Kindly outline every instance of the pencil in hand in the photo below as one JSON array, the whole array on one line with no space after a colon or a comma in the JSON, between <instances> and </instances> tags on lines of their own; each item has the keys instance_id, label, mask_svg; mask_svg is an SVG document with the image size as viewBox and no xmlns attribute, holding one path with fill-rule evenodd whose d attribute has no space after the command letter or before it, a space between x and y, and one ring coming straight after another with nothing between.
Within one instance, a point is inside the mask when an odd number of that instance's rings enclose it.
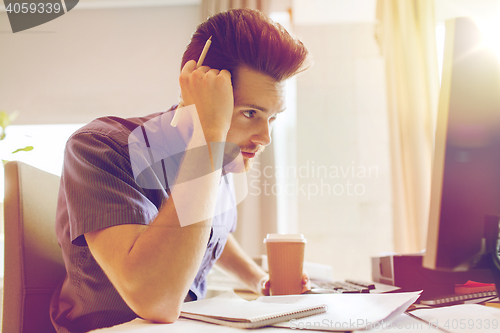
<instances>
[{"instance_id":1,"label":"pencil in hand","mask_svg":"<svg viewBox=\"0 0 500 333\"><path fill-rule=\"evenodd\" d=\"M211 44L211 37L213 36L210 36L208 40L206 42L199 59L197 63L196 68L197 68L201 67L207 54Z\"/></svg>"},{"instance_id":2,"label":"pencil in hand","mask_svg":"<svg viewBox=\"0 0 500 333\"><path fill-rule=\"evenodd\" d=\"M196 67L197 68L201 67L203 63L211 44L211 39L212 35L206 42L203 49L198 61ZM178 123L180 115L181 111L180 113L179 107L178 107L172 119L171 124L172 127L176 127Z\"/></svg>"}]
</instances>

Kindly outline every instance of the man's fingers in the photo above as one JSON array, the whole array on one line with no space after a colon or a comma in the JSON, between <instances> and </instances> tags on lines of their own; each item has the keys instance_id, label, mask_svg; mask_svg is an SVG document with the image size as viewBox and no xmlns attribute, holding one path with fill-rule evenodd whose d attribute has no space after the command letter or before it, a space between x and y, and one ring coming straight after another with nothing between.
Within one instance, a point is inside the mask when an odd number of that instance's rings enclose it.
<instances>
[{"instance_id":1,"label":"man's fingers","mask_svg":"<svg viewBox=\"0 0 500 333\"><path fill-rule=\"evenodd\" d=\"M196 68L196 62L193 60L189 60L184 66L181 72L181 78L182 76L186 77L193 73L193 72L197 71L197 73L201 73L205 74L209 73L215 76L219 75L220 74L224 76L229 76L230 79L231 75L229 71L225 70L220 71L216 69L213 69L208 66L201 66L198 68Z\"/></svg>"},{"instance_id":2,"label":"man's fingers","mask_svg":"<svg viewBox=\"0 0 500 333\"><path fill-rule=\"evenodd\" d=\"M187 62L186 63L183 67L181 71L181 75L184 74L189 74L195 70L196 68L196 62L193 60L191 60Z\"/></svg>"},{"instance_id":3,"label":"man's fingers","mask_svg":"<svg viewBox=\"0 0 500 333\"><path fill-rule=\"evenodd\" d=\"M217 75L221 72L217 69L210 69L210 71L209 72L214 74Z\"/></svg>"},{"instance_id":4,"label":"man's fingers","mask_svg":"<svg viewBox=\"0 0 500 333\"><path fill-rule=\"evenodd\" d=\"M262 294L265 296L269 296L270 294L270 281L268 280L264 283L262 291Z\"/></svg>"},{"instance_id":5,"label":"man's fingers","mask_svg":"<svg viewBox=\"0 0 500 333\"><path fill-rule=\"evenodd\" d=\"M202 66L198 68L195 69L198 71L205 73L209 72L211 69L210 67L206 66Z\"/></svg>"},{"instance_id":6,"label":"man's fingers","mask_svg":"<svg viewBox=\"0 0 500 333\"><path fill-rule=\"evenodd\" d=\"M231 78L231 73L227 70L224 69L220 71L219 75L229 76L227 77Z\"/></svg>"},{"instance_id":7,"label":"man's fingers","mask_svg":"<svg viewBox=\"0 0 500 333\"><path fill-rule=\"evenodd\" d=\"M179 81L181 88L181 89L187 86L189 83L191 73L196 69L196 62L193 60L186 62L182 69L179 77ZM183 99L187 97L183 95ZM185 102L187 102L186 99Z\"/></svg>"},{"instance_id":8,"label":"man's fingers","mask_svg":"<svg viewBox=\"0 0 500 333\"><path fill-rule=\"evenodd\" d=\"M311 283L308 275L306 271L304 269L302 276L302 293L306 292L310 290L311 290Z\"/></svg>"}]
</instances>

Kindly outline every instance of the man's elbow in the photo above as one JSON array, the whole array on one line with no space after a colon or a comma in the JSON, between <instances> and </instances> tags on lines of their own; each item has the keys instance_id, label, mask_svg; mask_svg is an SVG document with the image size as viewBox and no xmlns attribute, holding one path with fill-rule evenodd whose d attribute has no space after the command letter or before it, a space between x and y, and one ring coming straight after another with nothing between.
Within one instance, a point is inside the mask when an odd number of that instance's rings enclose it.
<instances>
[{"instance_id":1,"label":"man's elbow","mask_svg":"<svg viewBox=\"0 0 500 333\"><path fill-rule=\"evenodd\" d=\"M171 301L165 302L148 302L141 301L137 302L132 302L131 308L140 318L154 322L159 323L174 323L178 319L180 315L182 302L175 302Z\"/></svg>"},{"instance_id":2,"label":"man's elbow","mask_svg":"<svg viewBox=\"0 0 500 333\"><path fill-rule=\"evenodd\" d=\"M157 323L168 324L174 323L178 319L180 315L180 311L164 311L166 312L150 311L146 310L144 314L144 315L137 314L141 317L146 320Z\"/></svg>"},{"instance_id":3,"label":"man's elbow","mask_svg":"<svg viewBox=\"0 0 500 333\"><path fill-rule=\"evenodd\" d=\"M173 323L179 318L181 310L185 297L184 293L179 290L181 288L172 284L166 286L146 279L139 275L124 271L118 288L119 292L123 299L133 312L137 314L140 318L154 322L163 323Z\"/></svg>"}]
</instances>

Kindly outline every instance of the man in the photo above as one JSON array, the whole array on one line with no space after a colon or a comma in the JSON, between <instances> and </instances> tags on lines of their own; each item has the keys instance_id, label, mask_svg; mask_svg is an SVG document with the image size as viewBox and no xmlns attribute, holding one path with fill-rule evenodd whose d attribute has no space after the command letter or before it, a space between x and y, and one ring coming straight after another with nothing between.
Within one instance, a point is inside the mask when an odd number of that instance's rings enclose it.
<instances>
[{"instance_id":1,"label":"man","mask_svg":"<svg viewBox=\"0 0 500 333\"><path fill-rule=\"evenodd\" d=\"M137 118L124 119L109 117L96 119L71 136L66 147L57 214L56 231L62 249L68 275L52 297L51 319L58 332L81 332L122 323L139 317L156 322L171 323L178 319L182 302L204 298L206 292L205 277L215 261L223 268L235 274L256 293L269 295L268 275L245 254L230 234L235 228L236 219L235 208L210 216L216 204L224 200L217 196L227 184L221 177L220 169L224 156L212 143L234 144L240 148L245 170L249 169L254 158L271 142L270 133L278 113L284 110L283 82L303 69L308 53L302 44L258 11L239 9L217 14L198 27L184 54L179 79L184 109L175 106L168 112ZM132 158L133 147L140 147L154 155L153 146L161 148L163 156L178 155L171 147L178 144L184 145L182 158L174 161L161 162L165 175L172 170L164 165L176 165L174 185L171 177L160 178L161 170L150 172L151 179L162 186L145 186L142 175L137 173L139 163ZM206 41L211 36L212 43L202 67L196 68L196 62ZM176 180L195 178L202 183L194 190ZM209 173L201 177L192 177L201 164L208 165ZM169 125L174 112L182 112L178 129ZM208 217L202 220L195 217L186 223L185 216L193 216L195 208L198 215ZM197 147L206 147L206 157L195 152ZM311 288L304 274L304 291ZM194 106L194 114L185 110Z\"/></svg>"}]
</instances>

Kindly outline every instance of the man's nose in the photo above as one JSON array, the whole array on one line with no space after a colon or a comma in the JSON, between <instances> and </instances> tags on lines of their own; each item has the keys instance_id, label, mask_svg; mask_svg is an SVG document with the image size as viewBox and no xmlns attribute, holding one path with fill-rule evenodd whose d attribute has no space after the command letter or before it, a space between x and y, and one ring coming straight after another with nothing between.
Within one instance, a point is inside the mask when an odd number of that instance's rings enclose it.
<instances>
[{"instance_id":1,"label":"man's nose","mask_svg":"<svg viewBox=\"0 0 500 333\"><path fill-rule=\"evenodd\" d=\"M263 121L259 126L258 130L257 131L252 137L252 141L256 144L263 145L261 146L266 146L270 144L271 142L271 126L268 121Z\"/></svg>"}]
</instances>

